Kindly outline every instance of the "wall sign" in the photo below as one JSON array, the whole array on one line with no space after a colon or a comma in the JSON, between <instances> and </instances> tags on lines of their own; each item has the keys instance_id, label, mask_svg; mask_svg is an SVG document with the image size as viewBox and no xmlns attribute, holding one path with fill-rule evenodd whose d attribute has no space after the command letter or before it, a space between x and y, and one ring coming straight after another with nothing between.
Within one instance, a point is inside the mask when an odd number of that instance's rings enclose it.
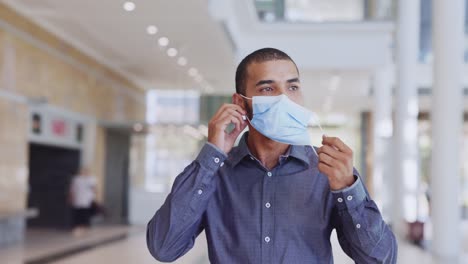
<instances>
[{"instance_id":1,"label":"wall sign","mask_svg":"<svg viewBox=\"0 0 468 264\"><path fill-rule=\"evenodd\" d=\"M38 108L31 109L30 118L29 141L36 143L45 144L76 148L81 148L84 135L84 121L73 116L62 113L56 110L52 110L45 107Z\"/></svg>"}]
</instances>

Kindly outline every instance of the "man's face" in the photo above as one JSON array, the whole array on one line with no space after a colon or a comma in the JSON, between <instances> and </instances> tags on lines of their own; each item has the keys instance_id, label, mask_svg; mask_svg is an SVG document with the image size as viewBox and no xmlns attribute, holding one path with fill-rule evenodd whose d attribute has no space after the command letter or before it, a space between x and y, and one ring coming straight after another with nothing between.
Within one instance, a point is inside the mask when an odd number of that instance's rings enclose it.
<instances>
[{"instance_id":1,"label":"man's face","mask_svg":"<svg viewBox=\"0 0 468 264\"><path fill-rule=\"evenodd\" d=\"M293 101L301 105L303 104L303 99L300 81L299 78L299 74L294 63L289 60L273 60L260 63L254 63L249 65L247 69L246 92L245 97L262 96L277 96L283 94L287 96ZM249 115L249 118L252 118L252 100L245 100L247 111Z\"/></svg>"}]
</instances>

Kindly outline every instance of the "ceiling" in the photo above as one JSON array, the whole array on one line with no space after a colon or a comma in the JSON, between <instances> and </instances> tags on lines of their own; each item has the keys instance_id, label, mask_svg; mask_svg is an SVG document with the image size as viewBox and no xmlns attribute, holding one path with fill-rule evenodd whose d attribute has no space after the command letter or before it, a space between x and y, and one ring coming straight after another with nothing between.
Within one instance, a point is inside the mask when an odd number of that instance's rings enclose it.
<instances>
[{"instance_id":1,"label":"ceiling","mask_svg":"<svg viewBox=\"0 0 468 264\"><path fill-rule=\"evenodd\" d=\"M256 22L256 15L251 0L190 0L152 1L134 0L135 8L131 13L124 10L124 0L86 0L74 1L52 0L0 0L43 27L95 59L128 78L144 89L198 89L202 92L229 94L234 91L234 75L237 62L244 56L256 48L267 46L274 46L286 50L298 63L305 92L307 106L317 111L326 112L356 113L370 107L369 93L372 76L372 66L376 64L375 54L369 55L369 48L361 44L375 45L376 42L367 37L375 35L375 28L363 29L345 25L344 31L336 25L328 25L331 29L301 24L294 28L290 25L262 25ZM202 80L197 81L187 73L190 67L196 68ZM159 37L167 37L170 44L166 47L161 47L158 43ZM149 35L146 27L150 25L156 26L159 31L154 35ZM176 57L168 57L167 48L175 48L179 51ZM178 65L177 60L181 55L189 61L186 66ZM342 36L356 38L347 45L338 37ZM387 45L385 37L378 45ZM335 65L347 65L340 69ZM362 34L366 34L359 43Z\"/></svg>"},{"instance_id":2,"label":"ceiling","mask_svg":"<svg viewBox=\"0 0 468 264\"><path fill-rule=\"evenodd\" d=\"M135 0L136 8L131 12L125 11L123 7L125 1L119 0L87 0L73 1L51 0L2 0L7 4L35 22L99 61L127 77L146 89L187 89L196 87L217 86L227 86L233 78L234 64L234 52L229 41L226 37L221 25L213 20L208 12L206 0L191 0L151 1ZM200 84L187 74L190 67L195 67L204 80ZM163 47L158 44L159 37L168 37L169 43L168 47ZM149 25L157 26L158 32L154 35L149 35L146 31ZM176 48L178 52L177 57L169 57L166 52L168 48ZM179 66L176 59L181 56L185 57L188 62L186 66Z\"/></svg>"}]
</instances>

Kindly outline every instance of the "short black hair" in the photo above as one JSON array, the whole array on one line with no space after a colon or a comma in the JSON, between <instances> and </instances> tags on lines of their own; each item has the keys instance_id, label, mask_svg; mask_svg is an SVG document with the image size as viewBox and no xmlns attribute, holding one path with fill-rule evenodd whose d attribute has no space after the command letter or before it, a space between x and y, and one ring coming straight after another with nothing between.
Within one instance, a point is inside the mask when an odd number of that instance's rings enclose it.
<instances>
[{"instance_id":1,"label":"short black hair","mask_svg":"<svg viewBox=\"0 0 468 264\"><path fill-rule=\"evenodd\" d=\"M260 63L268 61L277 60L288 60L292 62L296 66L296 70L299 71L295 62L291 58L291 57L284 52L280 50L273 48L262 48L251 53L244 58L239 64L237 68L235 77L236 93L240 94L245 95L246 91L246 82L248 73L247 70L248 66L253 63Z\"/></svg>"}]
</instances>

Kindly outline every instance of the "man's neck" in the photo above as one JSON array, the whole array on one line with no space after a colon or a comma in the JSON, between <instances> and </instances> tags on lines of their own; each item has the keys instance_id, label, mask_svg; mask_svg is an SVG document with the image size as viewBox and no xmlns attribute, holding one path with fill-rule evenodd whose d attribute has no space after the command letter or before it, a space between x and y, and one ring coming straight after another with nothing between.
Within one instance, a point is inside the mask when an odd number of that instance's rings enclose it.
<instances>
[{"instance_id":1,"label":"man's neck","mask_svg":"<svg viewBox=\"0 0 468 264\"><path fill-rule=\"evenodd\" d=\"M251 153L261 162L263 166L269 170L273 169L278 163L280 155L282 155L286 153L290 145L274 141L264 136L255 130L256 129L249 128L249 134L247 140L247 145Z\"/></svg>"}]
</instances>

